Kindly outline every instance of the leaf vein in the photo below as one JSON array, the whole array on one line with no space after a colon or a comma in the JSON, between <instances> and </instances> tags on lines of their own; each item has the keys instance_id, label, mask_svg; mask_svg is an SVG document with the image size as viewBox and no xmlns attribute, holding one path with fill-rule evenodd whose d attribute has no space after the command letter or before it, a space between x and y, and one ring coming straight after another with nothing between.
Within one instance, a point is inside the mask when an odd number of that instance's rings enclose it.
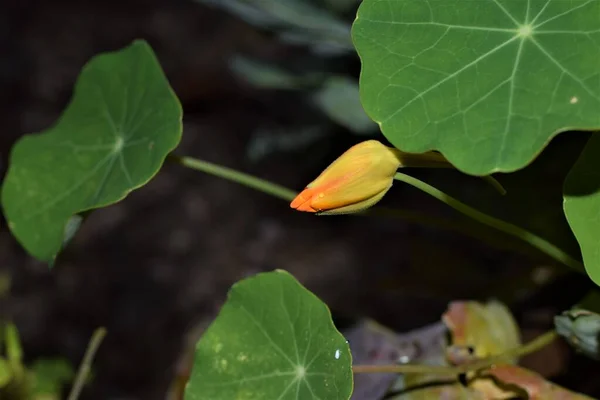
<instances>
[{"instance_id":1,"label":"leaf vein","mask_svg":"<svg viewBox=\"0 0 600 400\"><path fill-rule=\"evenodd\" d=\"M561 13L549 18L535 26L531 29L536 29L542 26L547 23L562 17L576 10L586 6L595 0L588 0L588 1L576 7L570 9L562 13Z\"/></svg>"},{"instance_id":2,"label":"leaf vein","mask_svg":"<svg viewBox=\"0 0 600 400\"><path fill-rule=\"evenodd\" d=\"M574 80L591 96L596 100L600 100L600 97L590 90L581 79L574 74L565 67L557 60L540 44L532 37L530 39L547 58L551 61L564 73L570 77Z\"/></svg>"},{"instance_id":3,"label":"leaf vein","mask_svg":"<svg viewBox=\"0 0 600 400\"><path fill-rule=\"evenodd\" d=\"M264 329L252 314L246 308L243 304L240 304L240 309L246 313L250 320L254 323L257 328L269 342L274 349L289 362L292 367L296 367L296 364L292 360L280 347L271 337Z\"/></svg>"},{"instance_id":4,"label":"leaf vein","mask_svg":"<svg viewBox=\"0 0 600 400\"><path fill-rule=\"evenodd\" d=\"M447 81L457 76L461 73L499 50L519 38L516 36L495 47L464 66L431 86L427 89L417 95L410 100L400 108L392 113L381 122L384 123L388 121L404 110L408 106L418 99L423 97L424 95L438 87Z\"/></svg>"}]
</instances>

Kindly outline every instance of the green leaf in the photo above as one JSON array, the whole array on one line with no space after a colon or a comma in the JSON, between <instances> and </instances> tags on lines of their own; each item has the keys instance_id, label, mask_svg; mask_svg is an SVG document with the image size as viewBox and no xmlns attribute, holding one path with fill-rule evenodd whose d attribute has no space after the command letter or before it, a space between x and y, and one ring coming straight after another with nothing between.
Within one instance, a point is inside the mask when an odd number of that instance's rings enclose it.
<instances>
[{"instance_id":1,"label":"green leaf","mask_svg":"<svg viewBox=\"0 0 600 400\"><path fill-rule=\"evenodd\" d=\"M360 86L362 102L368 115L380 124L383 134L399 149L409 152L441 151L459 170L475 175L484 175L498 171L510 172L526 166L558 132L575 128L590 129L600 126L600 19L600 0L491 0L469 1L443 0L363 0L353 27L353 39L362 61Z\"/></svg>"},{"instance_id":2,"label":"green leaf","mask_svg":"<svg viewBox=\"0 0 600 400\"><path fill-rule=\"evenodd\" d=\"M597 242L600 235L600 226L598 222L600 218L600 133L594 133L590 138L584 149L566 179L563 192L564 202L563 207L567 220L580 246L586 271L595 284L600 285L600 247Z\"/></svg>"},{"instance_id":3,"label":"green leaf","mask_svg":"<svg viewBox=\"0 0 600 400\"><path fill-rule=\"evenodd\" d=\"M262 400L309 399L348 400L352 392L351 354L347 342L334 326L328 308L314 295L298 283L296 279L286 272L278 271L263 273L236 283L229 292L228 299L217 318L208 329L197 345L194 364L185 395L185 400L218 400L243 399Z\"/></svg>"},{"instance_id":4,"label":"green leaf","mask_svg":"<svg viewBox=\"0 0 600 400\"><path fill-rule=\"evenodd\" d=\"M9 384L12 378L12 373L10 365L8 361L0 357L0 389L1 389Z\"/></svg>"},{"instance_id":5,"label":"green leaf","mask_svg":"<svg viewBox=\"0 0 600 400\"><path fill-rule=\"evenodd\" d=\"M38 359L31 368L34 378L32 392L36 395L60 395L62 387L75 377L75 372L72 366L67 360L59 359Z\"/></svg>"},{"instance_id":6,"label":"green leaf","mask_svg":"<svg viewBox=\"0 0 600 400\"><path fill-rule=\"evenodd\" d=\"M352 52L353 48L350 35L351 25L334 14L312 2L304 0L263 0L259 1L251 0L199 0L203 3L224 9L263 30L267 29L275 32L281 42L307 46L316 54L326 56L337 56Z\"/></svg>"},{"instance_id":7,"label":"green leaf","mask_svg":"<svg viewBox=\"0 0 600 400\"><path fill-rule=\"evenodd\" d=\"M136 41L120 51L95 56L83 69L76 83L73 98L56 125L40 134L28 135L20 139L12 149L9 169L2 189L2 206L11 231L30 254L41 260L50 261L59 253L69 218L80 212L109 205L121 200L131 191L144 185L158 172L167 154L179 144L182 131L182 111L178 100L168 83L150 46L145 41Z\"/></svg>"},{"instance_id":8,"label":"green leaf","mask_svg":"<svg viewBox=\"0 0 600 400\"><path fill-rule=\"evenodd\" d=\"M23 358L23 353L21 344L17 328L13 323L10 323L5 326L4 333L4 337L6 349L7 357L8 360L13 367L20 366Z\"/></svg>"},{"instance_id":9,"label":"green leaf","mask_svg":"<svg viewBox=\"0 0 600 400\"><path fill-rule=\"evenodd\" d=\"M263 89L303 90L306 86L319 84L321 78L318 73L310 73L303 75L296 75L275 65L268 64L241 56L234 56L229 64L231 71L245 81L254 86Z\"/></svg>"},{"instance_id":10,"label":"green leaf","mask_svg":"<svg viewBox=\"0 0 600 400\"><path fill-rule=\"evenodd\" d=\"M356 134L368 134L376 132L377 127L369 117L365 113L360 102L358 85L356 81L347 77L334 75L328 78L324 83L321 89L317 91L313 96L313 100L316 106L332 120Z\"/></svg>"}]
</instances>

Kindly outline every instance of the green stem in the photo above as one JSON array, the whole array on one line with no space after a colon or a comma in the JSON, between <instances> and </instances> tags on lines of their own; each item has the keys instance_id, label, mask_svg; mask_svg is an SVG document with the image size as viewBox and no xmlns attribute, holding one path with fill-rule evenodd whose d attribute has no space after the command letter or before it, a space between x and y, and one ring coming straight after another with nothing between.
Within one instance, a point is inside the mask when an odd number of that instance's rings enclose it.
<instances>
[{"instance_id":1,"label":"green stem","mask_svg":"<svg viewBox=\"0 0 600 400\"><path fill-rule=\"evenodd\" d=\"M248 187L287 201L291 201L296 197L297 193L292 190L274 183L256 177L236 170L206 161L184 156L169 155L170 160L183 166L229 180Z\"/></svg>"},{"instance_id":2,"label":"green stem","mask_svg":"<svg viewBox=\"0 0 600 400\"><path fill-rule=\"evenodd\" d=\"M412 374L457 375L473 371L489 368L496 364L503 363L507 363L507 360L521 357L539 350L546 346L556 339L557 335L555 331L551 331L539 336L530 342L522 346L507 351L499 355L490 357L476 361L457 366L406 365L390 364L392 365L357 365L353 366L353 373L387 373Z\"/></svg>"},{"instance_id":3,"label":"green stem","mask_svg":"<svg viewBox=\"0 0 600 400\"><path fill-rule=\"evenodd\" d=\"M295 198L297 192L285 187L271 182L239 171L210 162L186 156L179 156L170 154L168 160L177 164L234 182L289 202ZM447 199L449 199L473 212L466 214L483 223L520 239L554 258L558 255L562 255L559 260L568 265L581 269L582 265L573 259L561 250L540 238L519 228L483 214L453 199L436 189L407 175L398 173L395 178L401 180L400 175L415 182L406 182L410 184L416 183L420 189L425 191L455 208ZM443 229L453 230L490 243L502 248L508 247L500 244L499 238L490 237L486 232L471 232L463 226L449 219L435 218L414 211L398 210L392 210L380 208L372 208L359 215L380 215L396 217L412 222ZM502 225L510 227L509 231L501 228L495 223L484 222L485 219L495 221ZM550 247L555 249L552 254L545 250ZM424 189L429 187L431 191ZM546 244L540 247L540 243ZM482 218L473 216L475 214ZM538 239L533 241L532 237ZM522 233L527 233L524 237Z\"/></svg>"},{"instance_id":4,"label":"green stem","mask_svg":"<svg viewBox=\"0 0 600 400\"><path fill-rule=\"evenodd\" d=\"M506 195L507 194L506 190L493 176L489 175L487 176L483 176L482 179L488 183L496 190L502 195Z\"/></svg>"},{"instance_id":5,"label":"green stem","mask_svg":"<svg viewBox=\"0 0 600 400\"><path fill-rule=\"evenodd\" d=\"M471 207L450 196L428 184L411 176L401 173L396 173L394 179L408 184L432 196L445 203L456 210L484 224L527 242L534 247L547 254L558 261L579 271L583 270L583 265L559 248L542 238L520 227L490 216Z\"/></svg>"},{"instance_id":6,"label":"green stem","mask_svg":"<svg viewBox=\"0 0 600 400\"><path fill-rule=\"evenodd\" d=\"M432 151L424 153L407 153L397 149L392 149L401 163L400 168L434 168L455 169L454 165L447 160L442 154ZM492 175L489 175L480 177L489 184L502 195L507 194L505 189Z\"/></svg>"},{"instance_id":7,"label":"green stem","mask_svg":"<svg viewBox=\"0 0 600 400\"><path fill-rule=\"evenodd\" d=\"M79 368L72 388L67 400L76 400L79 396L85 384L91 369L93 359L102 341L106 334L106 328L97 328L95 331L89 343Z\"/></svg>"},{"instance_id":8,"label":"green stem","mask_svg":"<svg viewBox=\"0 0 600 400\"><path fill-rule=\"evenodd\" d=\"M276 197L288 202L296 198L297 192L285 187L257 177L223 166L195 158L184 156L169 155L169 160L180 165L231 181ZM401 210L378 207L367 210L355 215L369 215L399 218L407 221L445 230L453 230L477 239L488 239L488 241L494 243L492 239L487 238L485 233L476 231L470 227L466 227L459 224L455 221L438 217L433 217L429 215L415 211Z\"/></svg>"}]
</instances>

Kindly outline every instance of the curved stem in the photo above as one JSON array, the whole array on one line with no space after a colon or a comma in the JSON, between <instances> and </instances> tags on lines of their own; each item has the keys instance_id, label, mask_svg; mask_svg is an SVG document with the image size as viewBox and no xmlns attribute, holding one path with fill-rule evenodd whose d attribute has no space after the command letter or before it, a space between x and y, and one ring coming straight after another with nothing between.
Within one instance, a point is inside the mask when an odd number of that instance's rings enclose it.
<instances>
[{"instance_id":1,"label":"curved stem","mask_svg":"<svg viewBox=\"0 0 600 400\"><path fill-rule=\"evenodd\" d=\"M407 374L423 374L446 375L458 375L460 373L457 367L450 366L407 364L408 365L396 364L390 364L388 365L355 365L352 367L353 373L357 374L362 373L384 373Z\"/></svg>"},{"instance_id":2,"label":"curved stem","mask_svg":"<svg viewBox=\"0 0 600 400\"><path fill-rule=\"evenodd\" d=\"M507 194L506 190L493 176L489 175L487 176L483 176L482 179L488 183L497 191L503 196Z\"/></svg>"},{"instance_id":3,"label":"curved stem","mask_svg":"<svg viewBox=\"0 0 600 400\"><path fill-rule=\"evenodd\" d=\"M423 153L407 153L395 148L391 148L401 162L400 168L430 168L455 169L454 165L447 160L442 154L435 151L431 151ZM491 175L489 175L480 177L502 195L506 194L505 188Z\"/></svg>"},{"instance_id":4,"label":"curved stem","mask_svg":"<svg viewBox=\"0 0 600 400\"><path fill-rule=\"evenodd\" d=\"M457 366L440 366L418 365L399 365L395 364L387 365L359 365L353 366L353 373L387 373L412 374L457 375L491 367L496 364L506 362L507 359L518 358L541 349L549 344L557 338L557 333L553 330L539 336L525 345L509 350L501 354L469 363Z\"/></svg>"},{"instance_id":5,"label":"curved stem","mask_svg":"<svg viewBox=\"0 0 600 400\"><path fill-rule=\"evenodd\" d=\"M178 156L170 154L169 160L180 165L234 182L281 199L285 201L291 201L296 197L297 192L285 187L263 179L226 167L203 160L185 156ZM466 227L453 220L437 217L411 210L400 210L381 207L375 207L354 215L369 215L399 218L409 222L446 230L452 230L477 239L486 241L501 247L494 238L490 238L486 233L477 231L471 227Z\"/></svg>"},{"instance_id":6,"label":"curved stem","mask_svg":"<svg viewBox=\"0 0 600 400\"><path fill-rule=\"evenodd\" d=\"M417 187L480 222L516 237L558 260L566 264L581 270L582 265L562 251L544 240L522 229L484 214L469 207L438 190L416 179L401 173L397 173L395 178ZM179 156L170 154L168 160L183 166L231 181L287 201L293 200L298 193L295 191L274 183L236 170L203 160L185 156ZM487 233L477 232L472 232L454 221L437 217L436 218L413 211L384 209L379 207L370 209L357 215L382 215L395 217L428 226L456 231L480 239L485 239ZM498 247L506 248L506 246L499 244L500 240L490 237L485 241L492 243ZM553 254L549 253L548 248L554 248ZM456 204L462 205L463 209L457 208ZM471 213L465 212L464 209L471 210ZM489 223L490 219L498 223Z\"/></svg>"},{"instance_id":7,"label":"curved stem","mask_svg":"<svg viewBox=\"0 0 600 400\"><path fill-rule=\"evenodd\" d=\"M76 400L79 396L84 386L91 369L93 359L102 341L106 334L106 328L97 328L95 331L89 343L79 368L72 388L67 400Z\"/></svg>"},{"instance_id":8,"label":"curved stem","mask_svg":"<svg viewBox=\"0 0 600 400\"><path fill-rule=\"evenodd\" d=\"M185 156L177 156L170 154L169 159L183 166L229 180L287 201L291 201L296 197L297 193L292 190L274 183L256 177L239 171L203 160Z\"/></svg>"},{"instance_id":9,"label":"curved stem","mask_svg":"<svg viewBox=\"0 0 600 400\"><path fill-rule=\"evenodd\" d=\"M579 271L583 270L583 265L559 248L542 238L524 229L510 223L501 220L479 211L469 206L450 196L428 184L414 177L401 173L396 173L394 179L408 184L432 196L445 203L456 210L484 224L527 242L534 247L547 254L558 261Z\"/></svg>"}]
</instances>

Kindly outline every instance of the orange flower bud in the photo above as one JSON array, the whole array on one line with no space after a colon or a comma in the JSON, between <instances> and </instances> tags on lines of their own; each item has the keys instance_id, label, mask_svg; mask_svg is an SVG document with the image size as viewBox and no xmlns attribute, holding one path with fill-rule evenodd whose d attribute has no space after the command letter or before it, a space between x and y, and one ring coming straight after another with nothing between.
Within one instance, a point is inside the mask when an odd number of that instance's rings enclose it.
<instances>
[{"instance_id":1,"label":"orange flower bud","mask_svg":"<svg viewBox=\"0 0 600 400\"><path fill-rule=\"evenodd\" d=\"M299 211L317 213L321 215L332 214L342 214L356 212L369 208L379 201L392 186L394 174L401 165L401 151L388 147L375 140L368 140L352 147L339 157L299 194L291 203L291 207Z\"/></svg>"}]
</instances>

